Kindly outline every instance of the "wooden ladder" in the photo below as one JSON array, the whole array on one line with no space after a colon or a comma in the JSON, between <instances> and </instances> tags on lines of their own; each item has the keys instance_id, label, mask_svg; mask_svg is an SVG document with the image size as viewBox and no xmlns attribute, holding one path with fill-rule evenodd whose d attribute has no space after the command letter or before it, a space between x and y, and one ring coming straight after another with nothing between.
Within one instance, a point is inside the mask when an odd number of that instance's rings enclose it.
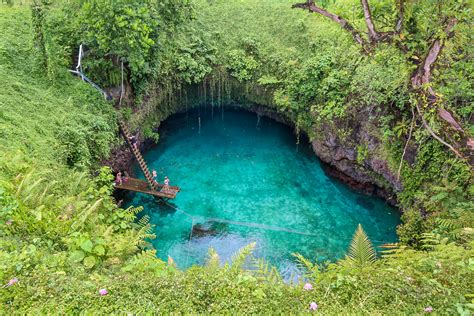
<instances>
[{"instance_id":1,"label":"wooden ladder","mask_svg":"<svg viewBox=\"0 0 474 316\"><path fill-rule=\"evenodd\" d=\"M148 183L151 189L156 190L158 189L158 185L155 180L154 180L150 171L141 153L137 148L136 146L133 146L130 140L131 135L127 127L123 122L119 120L119 126L122 133L125 138L125 139L135 158L137 160L142 171L145 176Z\"/></svg>"}]
</instances>

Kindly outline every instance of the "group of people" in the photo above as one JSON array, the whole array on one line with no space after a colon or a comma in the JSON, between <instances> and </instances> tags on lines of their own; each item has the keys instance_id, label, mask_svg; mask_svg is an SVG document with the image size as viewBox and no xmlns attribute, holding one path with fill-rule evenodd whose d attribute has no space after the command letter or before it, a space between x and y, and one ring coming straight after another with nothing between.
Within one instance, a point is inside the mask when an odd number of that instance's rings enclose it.
<instances>
[{"instance_id":1,"label":"group of people","mask_svg":"<svg viewBox=\"0 0 474 316\"><path fill-rule=\"evenodd\" d=\"M171 181L169 179L166 175L164 179L164 184L160 191L165 192L169 192L170 190L169 182ZM157 178L157 174L156 170L153 170L152 173L153 182L158 183L156 179Z\"/></svg>"},{"instance_id":2,"label":"group of people","mask_svg":"<svg viewBox=\"0 0 474 316\"><path fill-rule=\"evenodd\" d=\"M114 183L114 186L118 185L122 185L123 183L127 181L128 177L127 176L123 176L121 171L119 171L116 175ZM162 188L161 189L162 192L166 192L170 191L170 187L169 185L170 181L168 177L166 175L164 179L164 184ZM157 174L156 170L153 170L152 173L152 177L154 182L157 183Z\"/></svg>"},{"instance_id":3,"label":"group of people","mask_svg":"<svg viewBox=\"0 0 474 316\"><path fill-rule=\"evenodd\" d=\"M123 176L121 171L119 171L116 175L114 185L121 185L125 182L126 182L128 178L126 177L128 176Z\"/></svg>"}]
</instances>

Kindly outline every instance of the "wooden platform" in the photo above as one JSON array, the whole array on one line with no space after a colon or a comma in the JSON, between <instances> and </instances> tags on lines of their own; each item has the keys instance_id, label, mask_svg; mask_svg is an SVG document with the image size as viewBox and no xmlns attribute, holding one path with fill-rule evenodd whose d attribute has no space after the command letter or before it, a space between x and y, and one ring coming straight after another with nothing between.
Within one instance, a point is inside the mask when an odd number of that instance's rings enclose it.
<instances>
[{"instance_id":1,"label":"wooden platform","mask_svg":"<svg viewBox=\"0 0 474 316\"><path fill-rule=\"evenodd\" d=\"M121 185L116 184L114 188L132 191L152 195L157 197L175 199L176 195L180 190L179 187L173 186L169 186L167 190L163 190L164 185L159 183L156 184L161 190L159 191L150 189L147 182L139 179L133 178L125 178L128 180L123 181Z\"/></svg>"}]
</instances>

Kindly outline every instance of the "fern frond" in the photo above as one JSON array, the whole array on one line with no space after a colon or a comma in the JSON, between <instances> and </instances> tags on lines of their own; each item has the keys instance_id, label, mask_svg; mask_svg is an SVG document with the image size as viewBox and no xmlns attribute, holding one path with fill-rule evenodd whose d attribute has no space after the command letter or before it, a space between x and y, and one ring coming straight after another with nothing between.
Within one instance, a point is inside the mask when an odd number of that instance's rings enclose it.
<instances>
[{"instance_id":1,"label":"fern frond","mask_svg":"<svg viewBox=\"0 0 474 316\"><path fill-rule=\"evenodd\" d=\"M368 265L372 264L376 259L376 254L374 249L368 237L360 224L359 224L351 242L347 255L347 259L357 266L361 268Z\"/></svg>"},{"instance_id":2,"label":"fern frond","mask_svg":"<svg viewBox=\"0 0 474 316\"><path fill-rule=\"evenodd\" d=\"M253 261L253 269L247 270L252 273L258 279L265 282L272 284L282 283L283 280L279 272L276 267L270 265L264 258L258 258Z\"/></svg>"},{"instance_id":3,"label":"fern frond","mask_svg":"<svg viewBox=\"0 0 474 316\"><path fill-rule=\"evenodd\" d=\"M386 258L389 257L394 256L400 253L406 247L402 246L401 246L397 243L389 243L379 246L379 248L382 248L381 253L382 257Z\"/></svg>"},{"instance_id":4,"label":"fern frond","mask_svg":"<svg viewBox=\"0 0 474 316\"><path fill-rule=\"evenodd\" d=\"M126 211L134 215L138 214L139 213L142 211L143 211L143 206L141 206L135 207L131 206L127 208Z\"/></svg>"},{"instance_id":5,"label":"fern frond","mask_svg":"<svg viewBox=\"0 0 474 316\"><path fill-rule=\"evenodd\" d=\"M21 174L16 177L17 179L21 179L20 184L19 184L16 192L16 196L19 197L20 197L25 186L27 186L30 182L34 172L34 170L30 170L26 175L22 176Z\"/></svg>"},{"instance_id":6,"label":"fern frond","mask_svg":"<svg viewBox=\"0 0 474 316\"><path fill-rule=\"evenodd\" d=\"M37 203L39 204L43 204L43 202L48 201L50 200L51 194L49 195L47 195L48 192L51 187L57 181L52 181L46 186L42 193L37 199Z\"/></svg>"},{"instance_id":7,"label":"fern frond","mask_svg":"<svg viewBox=\"0 0 474 316\"><path fill-rule=\"evenodd\" d=\"M293 253L292 256L294 256L297 260L298 264L307 270L310 271L314 269L314 264L308 259L299 253Z\"/></svg>"},{"instance_id":8,"label":"fern frond","mask_svg":"<svg viewBox=\"0 0 474 316\"><path fill-rule=\"evenodd\" d=\"M138 221L138 224L141 228L146 227L151 225L149 225L150 221L150 217L147 215L142 216Z\"/></svg>"},{"instance_id":9,"label":"fern frond","mask_svg":"<svg viewBox=\"0 0 474 316\"><path fill-rule=\"evenodd\" d=\"M84 172L76 172L73 176L73 181L70 182L69 189L72 192L78 192L84 179L86 178L87 174Z\"/></svg>"},{"instance_id":10,"label":"fern frond","mask_svg":"<svg viewBox=\"0 0 474 316\"><path fill-rule=\"evenodd\" d=\"M435 246L440 244L441 242L441 237L439 234L429 233L423 233L422 235L421 244L422 242L421 248L428 250L433 249Z\"/></svg>"},{"instance_id":11,"label":"fern frond","mask_svg":"<svg viewBox=\"0 0 474 316\"><path fill-rule=\"evenodd\" d=\"M78 214L77 218L71 226L71 229L75 230L77 228L82 227L91 214L98 208L102 201L102 199L98 199L94 204L90 205L84 211L79 214Z\"/></svg>"},{"instance_id":12,"label":"fern frond","mask_svg":"<svg viewBox=\"0 0 474 316\"><path fill-rule=\"evenodd\" d=\"M214 248L209 248L207 261L206 266L211 270L216 270L220 265L220 258Z\"/></svg>"},{"instance_id":13,"label":"fern frond","mask_svg":"<svg viewBox=\"0 0 474 316\"><path fill-rule=\"evenodd\" d=\"M255 248L256 244L257 243L253 242L248 245L243 247L232 256L232 260L231 271L235 272L242 269L249 256L252 254Z\"/></svg>"},{"instance_id":14,"label":"fern frond","mask_svg":"<svg viewBox=\"0 0 474 316\"><path fill-rule=\"evenodd\" d=\"M303 273L304 277L308 278L309 279L315 279L318 274L319 274L320 270L318 265L317 264L313 264L310 260L306 258L302 255L298 253L294 253L292 254L297 260L297 266L298 266L300 270L304 271Z\"/></svg>"},{"instance_id":15,"label":"fern frond","mask_svg":"<svg viewBox=\"0 0 474 316\"><path fill-rule=\"evenodd\" d=\"M136 245L143 247L145 247L149 245L150 244L146 241L154 238L155 240L156 236L153 232L153 228L150 224L150 217L146 215L139 219L138 224L140 228L137 232L136 239Z\"/></svg>"},{"instance_id":16,"label":"fern frond","mask_svg":"<svg viewBox=\"0 0 474 316\"><path fill-rule=\"evenodd\" d=\"M36 189L40 183L41 183L45 180L43 178L39 178L41 179L36 180L33 184L29 185L25 188L21 194L23 197L23 201L26 202L27 202L33 198L37 194Z\"/></svg>"},{"instance_id":17,"label":"fern frond","mask_svg":"<svg viewBox=\"0 0 474 316\"><path fill-rule=\"evenodd\" d=\"M132 221L136 218L138 213L140 213L143 209L143 207L142 206L136 207L130 206L125 210L125 214L124 218L130 221Z\"/></svg>"}]
</instances>

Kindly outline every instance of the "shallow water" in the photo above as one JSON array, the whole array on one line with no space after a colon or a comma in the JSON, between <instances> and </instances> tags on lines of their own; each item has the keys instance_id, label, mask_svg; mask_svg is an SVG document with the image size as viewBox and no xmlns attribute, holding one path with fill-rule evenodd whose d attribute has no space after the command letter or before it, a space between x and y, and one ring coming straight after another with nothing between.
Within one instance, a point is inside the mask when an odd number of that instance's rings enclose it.
<instances>
[{"instance_id":1,"label":"shallow water","mask_svg":"<svg viewBox=\"0 0 474 316\"><path fill-rule=\"evenodd\" d=\"M400 221L398 211L379 199L359 194L325 174L317 158L306 143L297 146L295 135L289 127L249 112L226 109L224 117L216 111L211 115L210 110L202 108L183 114L174 115L161 125L159 144L144 155L151 169L156 169L160 183L166 174L174 185L180 186L181 190L176 199L160 205L151 197L140 194L134 194L128 204L145 206L141 215L148 215L155 226L156 239L152 241L160 258L172 257L180 268L184 268L205 262L209 247L214 247L223 262L228 260L235 251L253 241L257 243L255 255L267 259L284 273L291 273L295 268L292 253L297 252L315 261L334 260L343 257L357 225L361 223L375 245L397 241L395 230Z\"/></svg>"}]
</instances>

